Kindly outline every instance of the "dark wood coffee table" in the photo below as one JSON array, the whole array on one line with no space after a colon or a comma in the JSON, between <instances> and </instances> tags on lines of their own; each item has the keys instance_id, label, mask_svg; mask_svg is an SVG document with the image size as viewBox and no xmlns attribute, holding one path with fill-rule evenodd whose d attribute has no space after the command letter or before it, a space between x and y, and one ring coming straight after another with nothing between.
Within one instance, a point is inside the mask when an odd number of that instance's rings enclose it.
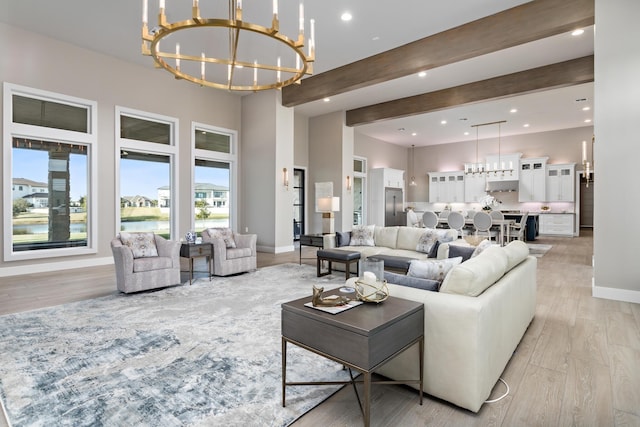
<instances>
[{"instance_id":1,"label":"dark wood coffee table","mask_svg":"<svg viewBox=\"0 0 640 427\"><path fill-rule=\"evenodd\" d=\"M366 303L337 314L331 314L303 305L312 300L310 296L282 304L282 405L285 406L285 386L343 384L354 383L352 381L304 382L286 382L287 343L291 343L363 373L363 376L364 394L362 408L365 427L370 425L370 388L372 383L395 384L420 384L419 400L422 406L424 341L424 304L417 302L391 297L379 304ZM416 343L419 343L419 366L420 378L415 380L387 381L371 381L371 374L384 364ZM339 289L325 292L325 295L339 294Z\"/></svg>"}]
</instances>

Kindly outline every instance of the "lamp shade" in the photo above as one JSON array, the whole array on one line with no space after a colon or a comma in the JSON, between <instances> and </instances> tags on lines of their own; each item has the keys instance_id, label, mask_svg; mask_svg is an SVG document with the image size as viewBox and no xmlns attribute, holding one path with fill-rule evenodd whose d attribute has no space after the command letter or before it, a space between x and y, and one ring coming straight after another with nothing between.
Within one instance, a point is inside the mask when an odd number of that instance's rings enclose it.
<instances>
[{"instance_id":1,"label":"lamp shade","mask_svg":"<svg viewBox=\"0 0 640 427\"><path fill-rule=\"evenodd\" d=\"M321 212L338 212L340 209L340 197L323 197L318 199L318 210Z\"/></svg>"}]
</instances>

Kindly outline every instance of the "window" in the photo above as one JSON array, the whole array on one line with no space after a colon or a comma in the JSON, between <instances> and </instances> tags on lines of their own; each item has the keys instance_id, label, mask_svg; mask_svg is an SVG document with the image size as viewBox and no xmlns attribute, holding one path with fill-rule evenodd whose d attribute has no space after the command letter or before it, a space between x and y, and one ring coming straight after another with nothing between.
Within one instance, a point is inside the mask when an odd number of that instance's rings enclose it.
<instances>
[{"instance_id":1,"label":"window","mask_svg":"<svg viewBox=\"0 0 640 427\"><path fill-rule=\"evenodd\" d=\"M366 224L366 195L367 159L363 157L354 157L354 164L353 193L354 210L353 219L353 225L361 225Z\"/></svg>"},{"instance_id":2,"label":"window","mask_svg":"<svg viewBox=\"0 0 640 427\"><path fill-rule=\"evenodd\" d=\"M96 102L4 83L4 112L5 118L4 141L5 146L4 171L4 222L5 230L11 230L11 238L5 239L5 261L96 253L96 203L93 196L96 192L96 160L92 153L96 140L97 118L97 106Z\"/></svg>"},{"instance_id":3,"label":"window","mask_svg":"<svg viewBox=\"0 0 640 427\"><path fill-rule=\"evenodd\" d=\"M199 232L206 228L217 227L228 227L234 229L236 222L235 217L237 196L235 188L236 176L236 152L235 148L236 132L213 127L202 124L192 123L192 131L194 154L194 170L192 186L194 197L193 229Z\"/></svg>"},{"instance_id":4,"label":"window","mask_svg":"<svg viewBox=\"0 0 640 427\"><path fill-rule=\"evenodd\" d=\"M177 132L177 119L118 107L115 112L118 119L116 123L117 146L119 160L117 168L118 188L117 230L131 232L152 232L168 239L173 239L177 232L177 175L174 170L177 160L176 136Z\"/></svg>"}]
</instances>

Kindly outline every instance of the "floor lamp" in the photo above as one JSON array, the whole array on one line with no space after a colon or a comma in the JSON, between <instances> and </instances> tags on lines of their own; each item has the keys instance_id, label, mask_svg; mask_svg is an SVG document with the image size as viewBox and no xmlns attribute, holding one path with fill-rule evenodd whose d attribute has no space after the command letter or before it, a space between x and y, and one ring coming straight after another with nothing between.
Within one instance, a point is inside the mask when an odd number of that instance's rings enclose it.
<instances>
[{"instance_id":1,"label":"floor lamp","mask_svg":"<svg viewBox=\"0 0 640 427\"><path fill-rule=\"evenodd\" d=\"M340 197L322 197L318 199L318 209L322 214L322 234L332 234L335 232L334 225L334 213L339 211Z\"/></svg>"}]
</instances>

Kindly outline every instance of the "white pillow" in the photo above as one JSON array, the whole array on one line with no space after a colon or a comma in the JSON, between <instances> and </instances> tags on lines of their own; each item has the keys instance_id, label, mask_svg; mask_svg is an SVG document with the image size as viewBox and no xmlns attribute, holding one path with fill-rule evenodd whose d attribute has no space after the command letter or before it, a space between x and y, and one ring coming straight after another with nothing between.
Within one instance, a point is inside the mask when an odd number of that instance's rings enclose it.
<instances>
[{"instance_id":1,"label":"white pillow","mask_svg":"<svg viewBox=\"0 0 640 427\"><path fill-rule=\"evenodd\" d=\"M350 245L353 246L374 246L374 235L375 225L357 225L352 227Z\"/></svg>"},{"instance_id":2,"label":"white pillow","mask_svg":"<svg viewBox=\"0 0 640 427\"><path fill-rule=\"evenodd\" d=\"M455 266L462 262L462 257L456 257L440 260L415 260L411 261L407 276L426 279L434 280L442 282L449 271Z\"/></svg>"},{"instance_id":3,"label":"white pillow","mask_svg":"<svg viewBox=\"0 0 640 427\"><path fill-rule=\"evenodd\" d=\"M438 239L438 233L436 233L436 230L427 228L420 238L416 246L416 251L428 254Z\"/></svg>"},{"instance_id":4,"label":"white pillow","mask_svg":"<svg viewBox=\"0 0 640 427\"><path fill-rule=\"evenodd\" d=\"M488 248L492 246L492 242L489 240L485 239L480 242L474 251L471 256L471 258L473 258L477 256L481 253Z\"/></svg>"}]
</instances>

